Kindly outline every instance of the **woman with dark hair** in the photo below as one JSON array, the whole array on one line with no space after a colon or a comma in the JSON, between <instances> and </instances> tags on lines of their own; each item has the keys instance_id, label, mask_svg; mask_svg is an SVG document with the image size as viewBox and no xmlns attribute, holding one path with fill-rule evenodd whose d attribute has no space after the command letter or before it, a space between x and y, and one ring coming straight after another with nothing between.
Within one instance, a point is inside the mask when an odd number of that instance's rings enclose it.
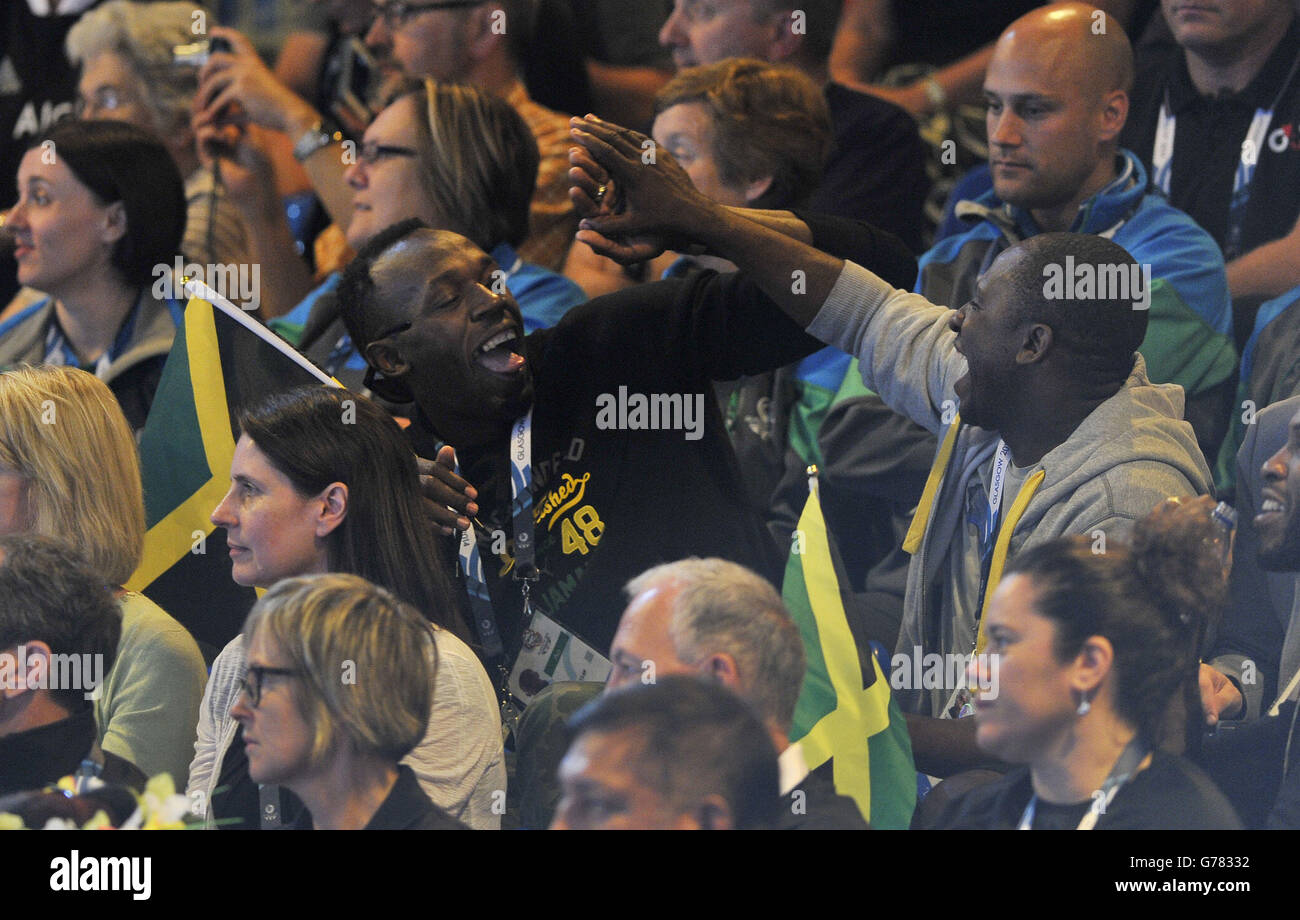
<instances>
[{"instance_id":1,"label":"woman with dark hair","mask_svg":"<svg viewBox=\"0 0 1300 920\"><path fill-rule=\"evenodd\" d=\"M211 516L214 523L226 529L236 583L267 588L288 577L330 572L360 575L412 605L434 624L439 665L428 729L421 744L406 758L433 802L473 828L499 827L500 815L493 813L494 793L506 789L501 729L494 690L476 656L460 637L468 635L456 598L439 563L441 550L423 507L415 458L395 420L373 402L342 389L304 387L264 398L238 413L240 435L231 465L231 489ZM231 712L247 667L247 648L242 634L227 645L214 663L200 715L196 755L190 769L190 798L210 822L236 818L255 828L268 796L251 781L238 725Z\"/></svg>"},{"instance_id":2,"label":"woman with dark hair","mask_svg":"<svg viewBox=\"0 0 1300 920\"><path fill-rule=\"evenodd\" d=\"M975 704L978 746L1004 761L1025 765L950 802L934 821L937 828L994 829L1238 829L1242 825L1226 799L1196 766L1167 750L1181 745L1190 688L1196 688L1197 650L1207 624L1223 602L1226 586L1222 533L1211 518L1212 498L1168 501L1136 525L1131 547L1111 545L1098 553L1093 540L1083 536L1063 538L1027 550L1013 558L988 610L986 651L970 665L980 688Z\"/></svg>"},{"instance_id":3,"label":"woman with dark hair","mask_svg":"<svg viewBox=\"0 0 1300 920\"><path fill-rule=\"evenodd\" d=\"M0 323L0 368L20 364L54 364L78 366L105 381L118 399L133 429L142 428L183 308L179 302L157 294L172 287L154 282L167 278L178 250L187 217L182 178L163 143L132 124L108 121L79 121L58 123L25 154L17 174L19 201L9 212L4 226L14 241L19 282L48 295Z\"/></svg>"}]
</instances>

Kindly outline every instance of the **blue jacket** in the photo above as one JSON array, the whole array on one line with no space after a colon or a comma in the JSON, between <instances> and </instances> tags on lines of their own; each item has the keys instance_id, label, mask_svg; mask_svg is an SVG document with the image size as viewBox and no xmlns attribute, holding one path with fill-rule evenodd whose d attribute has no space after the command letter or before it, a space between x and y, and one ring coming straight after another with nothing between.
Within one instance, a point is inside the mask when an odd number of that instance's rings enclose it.
<instances>
[{"instance_id":1,"label":"blue jacket","mask_svg":"<svg viewBox=\"0 0 1300 920\"><path fill-rule=\"evenodd\" d=\"M1151 266L1151 298L1148 332L1140 348L1152 383L1179 383L1191 398L1231 379L1237 358L1232 338L1232 314L1222 254L1210 235L1157 193L1148 190L1148 176L1138 157L1122 149L1123 164L1117 179L1082 204L1071 231L1101 235L1124 247L1140 265ZM1042 231L1026 210L1003 203L992 190L971 201L958 202L955 213L970 225L965 232L943 239L921 257L916 291L932 302L958 308L970 299L978 278L1001 252Z\"/></svg>"}]
</instances>

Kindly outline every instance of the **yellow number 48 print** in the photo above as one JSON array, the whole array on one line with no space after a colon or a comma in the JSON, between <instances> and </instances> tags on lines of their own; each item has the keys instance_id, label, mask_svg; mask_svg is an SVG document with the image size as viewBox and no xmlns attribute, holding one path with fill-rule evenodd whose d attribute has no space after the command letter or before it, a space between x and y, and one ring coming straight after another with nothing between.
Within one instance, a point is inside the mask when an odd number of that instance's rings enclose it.
<instances>
[{"instance_id":1,"label":"yellow number 48 print","mask_svg":"<svg viewBox=\"0 0 1300 920\"><path fill-rule=\"evenodd\" d=\"M584 505L573 512L572 516L562 521L561 530L562 549L564 554L580 553L586 555L591 547L595 547L603 536L604 526L595 509L590 505Z\"/></svg>"}]
</instances>

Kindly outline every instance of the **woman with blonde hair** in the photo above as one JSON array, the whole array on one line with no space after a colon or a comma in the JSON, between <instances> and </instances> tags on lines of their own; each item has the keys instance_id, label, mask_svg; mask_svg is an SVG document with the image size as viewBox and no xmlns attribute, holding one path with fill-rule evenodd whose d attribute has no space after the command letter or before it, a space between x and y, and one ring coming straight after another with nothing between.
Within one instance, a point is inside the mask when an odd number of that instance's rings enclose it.
<instances>
[{"instance_id":1,"label":"woman with blonde hair","mask_svg":"<svg viewBox=\"0 0 1300 920\"><path fill-rule=\"evenodd\" d=\"M554 325L569 309L587 299L580 286L554 272L524 260L518 251L529 235L529 209L539 165L536 142L526 123L507 102L472 86L427 79L403 83L368 127L344 176L353 193L352 217L346 229L347 243L356 251L386 227L417 217L432 227L462 234L491 255L500 271L495 277L518 301L527 332ZM367 367L338 320L337 288L342 274L334 273L285 315L268 324L351 388L360 383Z\"/></svg>"},{"instance_id":2,"label":"woman with blonde hair","mask_svg":"<svg viewBox=\"0 0 1300 920\"><path fill-rule=\"evenodd\" d=\"M19 368L0 374L0 534L33 533L63 540L82 555L104 583L114 588L123 619L117 657L95 700L97 736L102 749L130 761L149 777L167 771L179 787L186 779L206 674L203 658L189 633L149 598L122 588L135 570L143 552L145 519L139 463L132 432L116 399L104 381L74 367L50 366Z\"/></svg>"},{"instance_id":3,"label":"woman with blonde hair","mask_svg":"<svg viewBox=\"0 0 1300 920\"><path fill-rule=\"evenodd\" d=\"M231 715L241 723L251 779L261 784L280 784L294 792L308 808L297 827L323 829L466 829L465 825L434 804L422 790L412 768L400 762L423 740L432 708L438 656L434 629L416 610L386 590L354 575L333 573L279 580L254 606L243 629L248 639L248 668Z\"/></svg>"}]
</instances>

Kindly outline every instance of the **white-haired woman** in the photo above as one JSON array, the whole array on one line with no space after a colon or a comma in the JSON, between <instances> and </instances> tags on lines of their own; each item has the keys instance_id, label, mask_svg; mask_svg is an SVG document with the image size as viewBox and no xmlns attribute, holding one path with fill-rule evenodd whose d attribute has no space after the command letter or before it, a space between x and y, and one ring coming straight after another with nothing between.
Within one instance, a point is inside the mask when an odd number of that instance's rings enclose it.
<instances>
[{"instance_id":1,"label":"white-haired woman","mask_svg":"<svg viewBox=\"0 0 1300 920\"><path fill-rule=\"evenodd\" d=\"M200 264L243 264L249 261L246 229L238 211L215 183L211 171L201 166L190 121L193 99L197 89L197 65L176 60L175 48L201 40L206 12L191 2L142 3L129 0L112 0L86 13L70 31L66 43L68 58L81 69L77 102L78 118L127 121L153 133L165 144L185 180L187 219L182 251L190 261Z\"/></svg>"}]
</instances>

